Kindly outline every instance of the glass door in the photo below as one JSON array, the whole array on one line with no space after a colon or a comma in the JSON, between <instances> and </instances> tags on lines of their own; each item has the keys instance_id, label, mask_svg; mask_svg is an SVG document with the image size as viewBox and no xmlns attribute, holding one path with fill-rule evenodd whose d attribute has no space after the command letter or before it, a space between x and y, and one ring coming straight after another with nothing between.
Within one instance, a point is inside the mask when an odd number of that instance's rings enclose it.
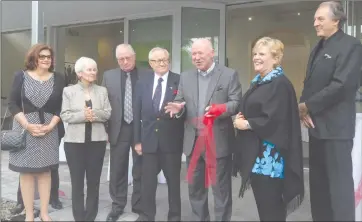
<instances>
[{"instance_id":1,"label":"glass door","mask_svg":"<svg viewBox=\"0 0 362 222\"><path fill-rule=\"evenodd\" d=\"M191 46L193 42L196 38L206 38L210 39L213 45L215 52L215 62L220 64L225 65L225 8L226 6L222 4L216 4L208 7L204 5L199 7L195 6L190 7L186 6L182 7L181 12L181 71L185 71L193 68L191 60Z\"/></svg>"},{"instance_id":2,"label":"glass door","mask_svg":"<svg viewBox=\"0 0 362 222\"><path fill-rule=\"evenodd\" d=\"M167 49L171 56L172 50L172 43L173 41L172 36L173 16L171 15L164 16L148 18L135 19L129 21L129 44L131 44L134 49L136 53L136 66L144 68L150 68L148 61L148 55L150 50L155 47L161 47Z\"/></svg>"}]
</instances>

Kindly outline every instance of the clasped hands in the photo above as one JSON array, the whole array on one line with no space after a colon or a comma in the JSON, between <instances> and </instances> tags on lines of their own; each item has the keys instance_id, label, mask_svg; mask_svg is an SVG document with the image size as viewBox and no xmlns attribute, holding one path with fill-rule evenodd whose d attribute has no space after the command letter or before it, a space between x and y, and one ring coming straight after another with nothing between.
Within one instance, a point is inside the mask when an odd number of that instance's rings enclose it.
<instances>
[{"instance_id":1,"label":"clasped hands","mask_svg":"<svg viewBox=\"0 0 362 222\"><path fill-rule=\"evenodd\" d=\"M92 122L97 118L94 113L92 109L89 107L85 107L84 114L85 114L85 118L88 122Z\"/></svg>"},{"instance_id":2,"label":"clasped hands","mask_svg":"<svg viewBox=\"0 0 362 222\"><path fill-rule=\"evenodd\" d=\"M37 124L28 124L26 128L26 129L32 136L36 137L40 137L44 136L51 131L55 127L53 127L49 125Z\"/></svg>"},{"instance_id":3,"label":"clasped hands","mask_svg":"<svg viewBox=\"0 0 362 222\"><path fill-rule=\"evenodd\" d=\"M248 125L248 123L249 125L248 120L245 119L244 115L240 112L235 116L234 123L233 121L234 128L241 130L247 130L249 129Z\"/></svg>"}]
</instances>

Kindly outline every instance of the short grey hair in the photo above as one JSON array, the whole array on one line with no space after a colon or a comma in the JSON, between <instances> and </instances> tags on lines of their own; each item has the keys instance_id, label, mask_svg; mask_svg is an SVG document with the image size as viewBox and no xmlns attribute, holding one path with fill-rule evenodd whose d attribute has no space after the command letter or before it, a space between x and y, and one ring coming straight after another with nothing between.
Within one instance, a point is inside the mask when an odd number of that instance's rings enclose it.
<instances>
[{"instance_id":1,"label":"short grey hair","mask_svg":"<svg viewBox=\"0 0 362 222\"><path fill-rule=\"evenodd\" d=\"M214 50L214 48L212 42L210 38L202 37L201 38L197 38L193 40L192 45L195 44L202 43L207 45L210 49Z\"/></svg>"},{"instance_id":2,"label":"short grey hair","mask_svg":"<svg viewBox=\"0 0 362 222\"><path fill-rule=\"evenodd\" d=\"M74 70L78 77L80 72L84 72L86 67L89 65L95 65L97 68L97 63L91 58L86 57L83 57L79 58L76 62L74 66Z\"/></svg>"},{"instance_id":3,"label":"short grey hair","mask_svg":"<svg viewBox=\"0 0 362 222\"><path fill-rule=\"evenodd\" d=\"M164 48L159 47L155 47L151 49L148 56L148 59L151 60L153 56L153 52L154 53L157 51L163 51L166 55L168 59L169 57L169 52Z\"/></svg>"},{"instance_id":4,"label":"short grey hair","mask_svg":"<svg viewBox=\"0 0 362 222\"><path fill-rule=\"evenodd\" d=\"M117 59L117 55L118 55L120 50L122 49L126 49L128 51L132 54L134 55L136 54L133 48L130 44L123 43L123 44L118 45L116 48L115 55Z\"/></svg>"},{"instance_id":5,"label":"short grey hair","mask_svg":"<svg viewBox=\"0 0 362 222\"><path fill-rule=\"evenodd\" d=\"M344 11L344 9L340 1L327 1L320 4L319 7L329 7L331 15L331 17L333 20L337 20L339 21L338 26L338 28L342 29L344 24L347 20L347 17Z\"/></svg>"}]
</instances>

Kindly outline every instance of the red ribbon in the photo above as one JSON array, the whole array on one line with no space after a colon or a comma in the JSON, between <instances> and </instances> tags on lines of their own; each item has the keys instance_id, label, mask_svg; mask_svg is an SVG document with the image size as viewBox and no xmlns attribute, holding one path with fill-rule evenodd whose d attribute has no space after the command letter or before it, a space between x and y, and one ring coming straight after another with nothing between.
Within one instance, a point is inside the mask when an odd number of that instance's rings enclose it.
<instances>
[{"instance_id":1,"label":"red ribbon","mask_svg":"<svg viewBox=\"0 0 362 222\"><path fill-rule=\"evenodd\" d=\"M189 165L187 175L187 181L192 184L195 169L198 161L203 151L205 151L205 186L207 189L210 185L214 185L216 181L216 149L213 131L214 120L225 112L226 112L226 104L212 104L209 110L202 118L202 122L205 126L196 141Z\"/></svg>"}]
</instances>

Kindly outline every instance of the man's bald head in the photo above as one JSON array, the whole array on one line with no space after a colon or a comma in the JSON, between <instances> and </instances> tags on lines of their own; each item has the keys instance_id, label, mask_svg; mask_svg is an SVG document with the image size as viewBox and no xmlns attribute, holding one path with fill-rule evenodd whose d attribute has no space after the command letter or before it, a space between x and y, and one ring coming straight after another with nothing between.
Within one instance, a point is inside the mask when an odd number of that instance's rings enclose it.
<instances>
[{"instance_id":1,"label":"man's bald head","mask_svg":"<svg viewBox=\"0 0 362 222\"><path fill-rule=\"evenodd\" d=\"M191 48L192 59L192 63L194 64L196 68L201 70L202 71L206 71L210 68L214 61L214 50L212 44L210 40L206 38L201 38L194 41Z\"/></svg>"}]
</instances>

